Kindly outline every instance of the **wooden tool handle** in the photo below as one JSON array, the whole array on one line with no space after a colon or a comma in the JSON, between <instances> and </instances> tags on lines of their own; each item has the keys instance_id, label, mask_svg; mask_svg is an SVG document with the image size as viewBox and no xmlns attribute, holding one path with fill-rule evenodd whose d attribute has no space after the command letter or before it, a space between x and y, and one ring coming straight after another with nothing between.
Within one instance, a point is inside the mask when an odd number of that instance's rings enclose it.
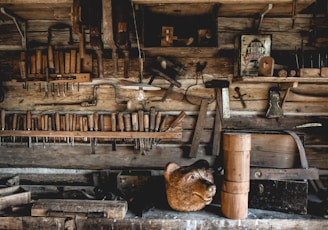
<instances>
[{"instance_id":1,"label":"wooden tool handle","mask_svg":"<svg viewBox=\"0 0 328 230\"><path fill-rule=\"evenodd\" d=\"M102 113L100 116L100 127L101 131L104 131L104 116Z\"/></svg>"},{"instance_id":2,"label":"wooden tool handle","mask_svg":"<svg viewBox=\"0 0 328 230\"><path fill-rule=\"evenodd\" d=\"M42 65L42 50L38 49L36 51L36 65L35 63L36 67L36 73L41 73Z\"/></svg>"},{"instance_id":3,"label":"wooden tool handle","mask_svg":"<svg viewBox=\"0 0 328 230\"><path fill-rule=\"evenodd\" d=\"M172 123L171 122L170 128L172 128L176 127L180 122L181 124L181 121L185 118L186 114L183 110L181 113L180 111L180 113Z\"/></svg>"},{"instance_id":4,"label":"wooden tool handle","mask_svg":"<svg viewBox=\"0 0 328 230\"><path fill-rule=\"evenodd\" d=\"M69 131L70 127L70 121L69 116L70 116L67 112L65 115L65 130L68 131Z\"/></svg>"},{"instance_id":5,"label":"wooden tool handle","mask_svg":"<svg viewBox=\"0 0 328 230\"><path fill-rule=\"evenodd\" d=\"M158 131L160 126L161 118L161 113L159 110L156 115L155 126L155 131Z\"/></svg>"},{"instance_id":6,"label":"wooden tool handle","mask_svg":"<svg viewBox=\"0 0 328 230\"><path fill-rule=\"evenodd\" d=\"M124 126L123 117L123 113L118 113L117 117L118 115L118 126L120 131L124 131Z\"/></svg>"},{"instance_id":7,"label":"wooden tool handle","mask_svg":"<svg viewBox=\"0 0 328 230\"><path fill-rule=\"evenodd\" d=\"M50 116L48 116L48 130L51 131L52 129L52 117Z\"/></svg>"},{"instance_id":8,"label":"wooden tool handle","mask_svg":"<svg viewBox=\"0 0 328 230\"><path fill-rule=\"evenodd\" d=\"M41 116L41 130L44 131L45 129L45 125L44 116Z\"/></svg>"},{"instance_id":9,"label":"wooden tool handle","mask_svg":"<svg viewBox=\"0 0 328 230\"><path fill-rule=\"evenodd\" d=\"M4 109L2 109L1 112L1 129L4 130L5 128L5 115L6 113Z\"/></svg>"},{"instance_id":10,"label":"wooden tool handle","mask_svg":"<svg viewBox=\"0 0 328 230\"><path fill-rule=\"evenodd\" d=\"M80 128L79 126L80 130L80 131L84 131L83 126L83 117L81 116L79 116L79 122Z\"/></svg>"},{"instance_id":11,"label":"wooden tool handle","mask_svg":"<svg viewBox=\"0 0 328 230\"><path fill-rule=\"evenodd\" d=\"M60 131L60 116L58 112L56 112L55 115L55 123L56 131Z\"/></svg>"},{"instance_id":12,"label":"wooden tool handle","mask_svg":"<svg viewBox=\"0 0 328 230\"><path fill-rule=\"evenodd\" d=\"M72 119L72 131L75 131L76 129L76 123L77 115L75 114L73 114Z\"/></svg>"},{"instance_id":13,"label":"wooden tool handle","mask_svg":"<svg viewBox=\"0 0 328 230\"><path fill-rule=\"evenodd\" d=\"M146 132L150 131L149 130L149 114L144 114L144 118L143 116L144 122L144 127Z\"/></svg>"},{"instance_id":14,"label":"wooden tool handle","mask_svg":"<svg viewBox=\"0 0 328 230\"><path fill-rule=\"evenodd\" d=\"M138 115L139 127L139 131L142 131L140 132L144 131L144 111L142 110L138 110Z\"/></svg>"},{"instance_id":15,"label":"wooden tool handle","mask_svg":"<svg viewBox=\"0 0 328 230\"><path fill-rule=\"evenodd\" d=\"M131 115L129 114L125 114L123 115L124 121L125 131L131 131Z\"/></svg>"},{"instance_id":16,"label":"wooden tool handle","mask_svg":"<svg viewBox=\"0 0 328 230\"><path fill-rule=\"evenodd\" d=\"M88 131L88 118L86 117L82 117L83 123L83 131L86 131L84 132Z\"/></svg>"},{"instance_id":17,"label":"wooden tool handle","mask_svg":"<svg viewBox=\"0 0 328 230\"><path fill-rule=\"evenodd\" d=\"M111 115L111 121L112 131L114 131L115 133L116 129L116 125L117 127L116 120L116 115L117 114L113 113Z\"/></svg>"},{"instance_id":18,"label":"wooden tool handle","mask_svg":"<svg viewBox=\"0 0 328 230\"><path fill-rule=\"evenodd\" d=\"M32 112L28 111L26 117L26 126L27 130L31 130L31 125L32 121L31 117L31 113Z\"/></svg>"},{"instance_id":19,"label":"wooden tool handle","mask_svg":"<svg viewBox=\"0 0 328 230\"><path fill-rule=\"evenodd\" d=\"M70 66L71 62L70 59L71 57L70 52L65 52L65 63L64 72L66 73L70 73Z\"/></svg>"},{"instance_id":20,"label":"wooden tool handle","mask_svg":"<svg viewBox=\"0 0 328 230\"><path fill-rule=\"evenodd\" d=\"M44 116L44 130L47 131L48 131L49 127L48 129L48 116L46 113Z\"/></svg>"},{"instance_id":21,"label":"wooden tool handle","mask_svg":"<svg viewBox=\"0 0 328 230\"><path fill-rule=\"evenodd\" d=\"M134 111L131 115L132 125L132 130L134 131L138 131L138 114L135 112Z\"/></svg>"},{"instance_id":22,"label":"wooden tool handle","mask_svg":"<svg viewBox=\"0 0 328 230\"><path fill-rule=\"evenodd\" d=\"M74 114L69 114L69 130L73 131L71 130L73 130L73 118Z\"/></svg>"},{"instance_id":23,"label":"wooden tool handle","mask_svg":"<svg viewBox=\"0 0 328 230\"><path fill-rule=\"evenodd\" d=\"M156 111L155 107L151 107L150 110L150 131L154 131L155 127L155 123Z\"/></svg>"},{"instance_id":24,"label":"wooden tool handle","mask_svg":"<svg viewBox=\"0 0 328 230\"><path fill-rule=\"evenodd\" d=\"M164 119L163 119L161 124L160 126L160 130L162 133L165 129L168 118L168 115L165 115Z\"/></svg>"},{"instance_id":25,"label":"wooden tool handle","mask_svg":"<svg viewBox=\"0 0 328 230\"><path fill-rule=\"evenodd\" d=\"M98 126L99 122L99 117L97 112L96 111L93 115L94 123L94 130L97 131L99 130L99 124Z\"/></svg>"},{"instance_id":26,"label":"wooden tool handle","mask_svg":"<svg viewBox=\"0 0 328 230\"><path fill-rule=\"evenodd\" d=\"M94 127L94 123L93 116L91 113L91 115L87 115L88 125L90 131L93 131Z\"/></svg>"},{"instance_id":27,"label":"wooden tool handle","mask_svg":"<svg viewBox=\"0 0 328 230\"><path fill-rule=\"evenodd\" d=\"M54 69L54 61L53 48L50 44L48 47L48 66L50 69Z\"/></svg>"},{"instance_id":28,"label":"wooden tool handle","mask_svg":"<svg viewBox=\"0 0 328 230\"><path fill-rule=\"evenodd\" d=\"M15 113L13 114L12 129L15 130L17 129L17 114Z\"/></svg>"}]
</instances>

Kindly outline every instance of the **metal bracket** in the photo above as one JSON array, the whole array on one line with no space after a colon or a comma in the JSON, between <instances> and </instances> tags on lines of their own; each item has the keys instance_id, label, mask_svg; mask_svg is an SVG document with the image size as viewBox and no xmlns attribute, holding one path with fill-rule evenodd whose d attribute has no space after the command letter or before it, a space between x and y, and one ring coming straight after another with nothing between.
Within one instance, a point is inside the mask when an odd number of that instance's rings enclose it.
<instances>
[{"instance_id":1,"label":"metal bracket","mask_svg":"<svg viewBox=\"0 0 328 230\"><path fill-rule=\"evenodd\" d=\"M27 42L26 35L26 22L24 20L20 19L16 16L12 15L13 14L8 13L4 7L1 7L1 13L5 15L11 19L14 23L18 31L21 36L22 40L22 47L25 51Z\"/></svg>"}]
</instances>

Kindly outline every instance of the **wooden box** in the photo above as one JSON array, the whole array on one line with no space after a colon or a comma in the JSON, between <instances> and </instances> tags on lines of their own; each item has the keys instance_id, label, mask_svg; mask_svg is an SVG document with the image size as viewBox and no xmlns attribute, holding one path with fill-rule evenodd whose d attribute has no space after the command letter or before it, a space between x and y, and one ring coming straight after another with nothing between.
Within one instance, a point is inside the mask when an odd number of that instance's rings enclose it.
<instances>
[{"instance_id":1,"label":"wooden box","mask_svg":"<svg viewBox=\"0 0 328 230\"><path fill-rule=\"evenodd\" d=\"M253 208L266 210L277 211L288 213L303 214L307 214L307 205L308 183L307 181L281 180L251 180L250 186L249 201L249 208Z\"/></svg>"},{"instance_id":2,"label":"wooden box","mask_svg":"<svg viewBox=\"0 0 328 230\"><path fill-rule=\"evenodd\" d=\"M40 199L33 204L31 211L31 216L42 216L65 217L79 216L86 217L96 217L120 219L124 218L126 214L128 206L126 201L97 200L90 200L56 199Z\"/></svg>"},{"instance_id":3,"label":"wooden box","mask_svg":"<svg viewBox=\"0 0 328 230\"><path fill-rule=\"evenodd\" d=\"M21 205L27 204L31 202L31 193L28 191L23 190L21 187L17 186L12 186L14 187L1 188L0 191L0 210L2 210L12 206Z\"/></svg>"}]
</instances>

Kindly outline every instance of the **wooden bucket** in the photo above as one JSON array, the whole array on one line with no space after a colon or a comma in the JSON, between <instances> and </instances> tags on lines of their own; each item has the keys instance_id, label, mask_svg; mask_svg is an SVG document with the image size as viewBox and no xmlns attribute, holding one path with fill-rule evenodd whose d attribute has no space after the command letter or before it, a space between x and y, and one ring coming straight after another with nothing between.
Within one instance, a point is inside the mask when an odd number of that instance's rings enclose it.
<instances>
[{"instance_id":1,"label":"wooden bucket","mask_svg":"<svg viewBox=\"0 0 328 230\"><path fill-rule=\"evenodd\" d=\"M235 133L224 133L224 141L223 145L224 151L224 157L225 179L229 181L241 182L244 181L249 181L250 177L250 161L251 139L251 134Z\"/></svg>"}]
</instances>

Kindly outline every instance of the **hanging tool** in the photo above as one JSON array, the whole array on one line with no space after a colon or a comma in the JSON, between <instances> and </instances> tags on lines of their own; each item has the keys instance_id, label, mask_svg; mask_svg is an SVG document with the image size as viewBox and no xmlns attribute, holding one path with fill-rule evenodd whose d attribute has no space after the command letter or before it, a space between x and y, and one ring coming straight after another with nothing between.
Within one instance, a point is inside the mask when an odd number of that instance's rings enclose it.
<instances>
[{"instance_id":1,"label":"hanging tool","mask_svg":"<svg viewBox=\"0 0 328 230\"><path fill-rule=\"evenodd\" d=\"M150 117L149 115L150 123L150 132L154 132L155 131L156 115L156 109L153 105L150 109ZM152 147L154 143L154 139L152 139L154 138L150 139L150 146L152 149Z\"/></svg>"},{"instance_id":2,"label":"hanging tool","mask_svg":"<svg viewBox=\"0 0 328 230\"><path fill-rule=\"evenodd\" d=\"M143 154L144 154L145 151L149 150L149 139L143 138L145 139L140 138L139 140L140 146L140 153ZM138 110L138 120L139 132L144 132L144 111L142 110Z\"/></svg>"},{"instance_id":3,"label":"hanging tool","mask_svg":"<svg viewBox=\"0 0 328 230\"><path fill-rule=\"evenodd\" d=\"M111 113L111 130L114 132L116 132L117 123L116 120L116 113L112 112L114 113ZM112 151L116 151L117 150L116 139L114 138L112 138Z\"/></svg>"},{"instance_id":4,"label":"hanging tool","mask_svg":"<svg viewBox=\"0 0 328 230\"><path fill-rule=\"evenodd\" d=\"M278 118L282 116L283 116L283 111L280 105L280 95L279 88L275 87L273 87L269 89L269 107L266 113L266 117L269 118Z\"/></svg>"},{"instance_id":5,"label":"hanging tool","mask_svg":"<svg viewBox=\"0 0 328 230\"><path fill-rule=\"evenodd\" d=\"M239 87L235 87L234 90L236 91L238 96L232 96L236 99L239 99L241 101L243 108L246 108L247 107L245 101L243 97L247 94L243 94L240 92L240 88Z\"/></svg>"},{"instance_id":6,"label":"hanging tool","mask_svg":"<svg viewBox=\"0 0 328 230\"><path fill-rule=\"evenodd\" d=\"M55 115L55 125L56 131L60 131L60 116L58 112L56 112ZM58 141L60 144L60 139L61 139L59 136Z\"/></svg>"},{"instance_id":7,"label":"hanging tool","mask_svg":"<svg viewBox=\"0 0 328 230\"><path fill-rule=\"evenodd\" d=\"M94 131L94 119L93 114L88 114L87 117L88 130L92 132ZM95 138L90 138L91 154L95 154Z\"/></svg>"},{"instance_id":8,"label":"hanging tool","mask_svg":"<svg viewBox=\"0 0 328 230\"><path fill-rule=\"evenodd\" d=\"M3 108L1 111L1 130L4 131L5 129L5 120L6 112ZM1 137L0 141L0 145L1 145L4 139L4 137Z\"/></svg>"},{"instance_id":9,"label":"hanging tool","mask_svg":"<svg viewBox=\"0 0 328 230\"><path fill-rule=\"evenodd\" d=\"M14 132L17 128L17 113L15 113L13 114L12 123L12 129ZM15 143L16 136L13 136L13 142Z\"/></svg>"},{"instance_id":10,"label":"hanging tool","mask_svg":"<svg viewBox=\"0 0 328 230\"><path fill-rule=\"evenodd\" d=\"M123 114L124 113L120 112L117 114L117 118L118 126L120 132L124 132L124 125ZM124 137L123 139L120 140L124 142L125 141Z\"/></svg>"},{"instance_id":11,"label":"hanging tool","mask_svg":"<svg viewBox=\"0 0 328 230\"><path fill-rule=\"evenodd\" d=\"M136 132L139 130L138 126L139 128L138 123L138 116L137 112L132 112L131 116L132 130L132 131ZM140 140L138 139L133 140L135 141L134 149L135 147L135 149L139 149L140 147Z\"/></svg>"},{"instance_id":12,"label":"hanging tool","mask_svg":"<svg viewBox=\"0 0 328 230\"><path fill-rule=\"evenodd\" d=\"M32 126L32 122L31 113L30 111L27 111L26 118L26 127L28 131L30 131ZM28 147L30 148L32 144L31 141L31 136L29 136L28 139Z\"/></svg>"},{"instance_id":13,"label":"hanging tool","mask_svg":"<svg viewBox=\"0 0 328 230\"><path fill-rule=\"evenodd\" d=\"M212 155L219 155L220 151L221 141L221 134L223 122L223 118L225 118L224 114L225 114L229 113L225 111L227 107L225 104L228 103L229 105L229 101L225 102L224 101L224 97L229 98L228 92L230 83L228 80L213 80L205 83L205 87L208 88L215 88L216 90L216 105L217 103L214 125L214 129L213 127L214 133L213 138ZM223 89L228 89L224 92ZM225 97L222 95L227 94ZM230 110L228 107L228 109L230 114Z\"/></svg>"},{"instance_id":14,"label":"hanging tool","mask_svg":"<svg viewBox=\"0 0 328 230\"><path fill-rule=\"evenodd\" d=\"M144 114L143 119L144 126L144 130L145 132L149 132L150 131L149 128L149 114ZM146 150L149 150L150 142L149 138L148 138L144 140L146 141L145 142Z\"/></svg>"},{"instance_id":15,"label":"hanging tool","mask_svg":"<svg viewBox=\"0 0 328 230\"><path fill-rule=\"evenodd\" d=\"M199 111L196 125L192 141L191 150L190 148L189 157L195 158L196 156L197 158L197 154L200 142L201 142L201 136L205 123L206 119L206 115L208 107L208 100L203 99L201 102L200 110Z\"/></svg>"}]
</instances>

